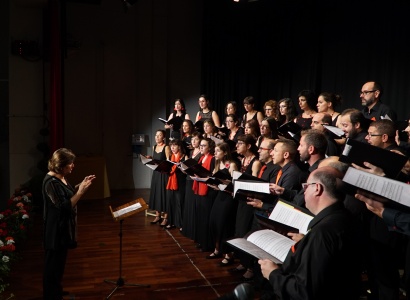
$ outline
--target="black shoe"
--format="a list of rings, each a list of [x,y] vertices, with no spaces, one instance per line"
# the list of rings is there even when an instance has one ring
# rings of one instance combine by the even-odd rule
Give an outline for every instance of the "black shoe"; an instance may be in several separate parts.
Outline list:
[[[236,273],[244,271],[246,271],[246,268],[242,266],[241,268],[236,267],[228,270],[230,271],[228,272]]]
[[[168,223],[168,221],[165,217],[162,221],[163,222],[159,225],[162,227],[166,227]]]
[[[234,259],[233,257],[229,258],[226,258],[226,257],[220,262],[220,266],[228,266],[233,264],[234,263]]]
[[[150,224],[156,224],[162,222],[162,218],[161,217],[157,217],[153,220],[155,221],[151,221]],[[156,218],[156,222],[155,220]]]
[[[220,253],[216,253],[214,252],[209,255],[205,257],[207,258],[205,259],[214,259],[221,258],[222,256],[222,254]]]

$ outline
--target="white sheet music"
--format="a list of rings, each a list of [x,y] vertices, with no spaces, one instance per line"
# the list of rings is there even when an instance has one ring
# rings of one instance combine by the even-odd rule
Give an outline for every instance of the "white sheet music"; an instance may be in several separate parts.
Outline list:
[[[269,185],[269,183],[261,182],[249,182],[236,180],[234,183],[234,197],[236,194],[237,190],[242,189],[240,190],[245,190],[258,192],[268,194],[270,194]]]
[[[122,209],[118,210],[114,212],[113,211],[113,215],[116,219],[117,218],[129,212],[131,212],[138,209],[142,207],[142,205],[138,202],[134,204]]]
[[[246,239],[275,257],[282,262],[284,261],[290,249],[295,243],[292,239],[286,237],[272,230],[264,229],[265,230],[260,230],[253,233]]]
[[[410,185],[391,179],[384,177],[379,176],[355,169],[350,166],[344,177],[343,181],[360,188],[371,192],[394,201],[410,207]]]
[[[308,226],[313,217],[301,211],[296,209],[291,205],[288,204],[281,201],[278,201],[269,217],[269,219],[273,220],[278,222],[298,229],[301,234],[307,234]]]

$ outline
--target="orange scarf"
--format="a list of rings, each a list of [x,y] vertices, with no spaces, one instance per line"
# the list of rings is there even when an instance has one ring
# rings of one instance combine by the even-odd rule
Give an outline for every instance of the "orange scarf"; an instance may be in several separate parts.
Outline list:
[[[168,190],[178,190],[178,184],[176,172],[177,170],[177,165],[174,165],[171,170],[170,174],[169,175],[169,179],[166,188]],[[178,154],[172,154],[171,157],[171,161],[174,162],[179,162],[181,159],[178,152]]]
[[[208,187],[206,183],[200,182],[194,180],[192,188],[193,192],[198,195],[203,196],[207,195]],[[201,156],[201,157],[198,162],[199,164],[203,164],[201,165],[208,170],[212,169],[211,168],[211,163],[213,156],[214,155],[208,154],[208,156]]]

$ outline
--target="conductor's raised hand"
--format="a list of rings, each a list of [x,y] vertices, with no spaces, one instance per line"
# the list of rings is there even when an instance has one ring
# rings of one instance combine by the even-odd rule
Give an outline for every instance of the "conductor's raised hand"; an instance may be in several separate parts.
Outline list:
[[[92,181],[97,177],[94,175],[87,175],[79,185],[78,189],[78,193],[83,194],[86,192],[92,183]]]

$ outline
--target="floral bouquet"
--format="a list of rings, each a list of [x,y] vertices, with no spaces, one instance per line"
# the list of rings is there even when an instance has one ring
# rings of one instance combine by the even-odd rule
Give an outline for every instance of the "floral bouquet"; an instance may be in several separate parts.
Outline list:
[[[0,212],[0,293],[2,293],[8,284],[4,281],[9,275],[11,268],[11,263],[17,259],[16,249],[15,244],[19,244],[27,235],[27,231],[30,224],[29,212],[31,212],[32,204],[31,200],[32,194],[23,189],[18,189],[7,202],[7,207],[4,211]]]

